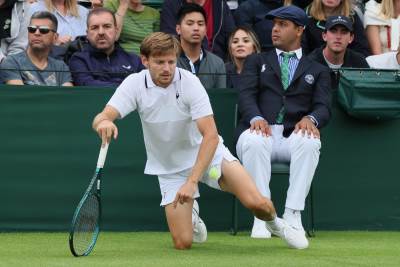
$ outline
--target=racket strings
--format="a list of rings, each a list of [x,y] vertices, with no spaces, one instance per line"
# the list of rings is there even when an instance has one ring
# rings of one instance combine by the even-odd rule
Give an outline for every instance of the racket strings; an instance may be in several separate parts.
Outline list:
[[[90,194],[82,206],[78,215],[76,222],[74,231],[73,244],[74,249],[77,254],[83,255],[90,249],[92,245],[95,241],[97,236],[99,214],[100,210],[98,198],[94,194]]]

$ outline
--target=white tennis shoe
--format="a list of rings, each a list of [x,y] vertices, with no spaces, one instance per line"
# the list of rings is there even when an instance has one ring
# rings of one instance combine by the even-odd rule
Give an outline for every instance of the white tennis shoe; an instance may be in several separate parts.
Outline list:
[[[254,220],[253,227],[251,233],[251,238],[253,238],[266,239],[271,238],[271,234],[266,227],[266,222],[255,217],[254,216]]]
[[[207,239],[207,229],[205,224],[201,218],[199,216],[199,206],[196,200],[194,200],[192,212],[193,233],[193,242],[196,243],[202,243],[206,241]]]
[[[299,249],[304,249],[308,247],[309,243],[305,235],[304,230],[300,229],[297,229],[290,225],[284,220],[279,218],[276,219],[281,221],[280,222],[280,226],[281,225],[280,229],[273,229],[269,226],[271,225],[266,224],[267,229],[273,234],[283,239],[290,248]]]

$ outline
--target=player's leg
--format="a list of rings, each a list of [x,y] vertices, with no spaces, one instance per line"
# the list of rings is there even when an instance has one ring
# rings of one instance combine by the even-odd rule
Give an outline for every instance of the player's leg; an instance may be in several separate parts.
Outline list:
[[[178,204],[175,208],[172,203],[165,206],[165,211],[168,225],[173,241],[174,245],[176,249],[190,249],[192,244],[193,235],[192,214],[193,201],[182,204]]]
[[[308,241],[302,232],[297,230],[289,225],[283,220],[277,217],[273,204],[269,199],[262,196],[256,187],[249,175],[238,161],[228,161],[224,159],[222,162],[222,175],[218,182],[223,190],[233,193],[240,201],[243,205],[252,211],[255,216],[262,220],[266,220],[266,228],[274,234],[280,237],[292,248],[303,249],[308,247]]]
[[[220,179],[219,178],[219,183],[222,189],[231,193],[235,195],[244,206],[252,211],[256,217],[264,221],[269,221],[273,220],[276,216],[276,212],[272,202],[267,198],[262,196],[250,176],[243,167],[238,161],[233,161],[229,162],[223,159],[222,164],[222,175]]]
[[[255,183],[257,188],[264,197],[271,199],[271,195],[269,185],[271,174],[271,157],[273,142],[273,137],[266,137],[256,133],[255,131],[251,133],[250,130],[246,130],[239,137],[236,147],[237,154],[243,165],[250,175]],[[271,234],[267,229],[264,221],[263,221],[254,216],[254,221],[251,233],[251,237],[256,238],[270,238]]]
[[[289,138],[286,139],[286,144],[290,153],[290,170],[289,187],[287,193],[287,197],[285,205],[284,219],[290,224],[295,227],[303,230],[301,219],[301,211],[304,210],[305,200],[309,192],[313,177],[319,161],[320,150],[321,144],[320,139],[309,137],[300,133],[292,133]]]
[[[162,199],[160,206],[165,207],[165,212],[169,228],[171,233],[175,248],[180,249],[187,249],[191,247],[192,242],[205,242],[207,237],[207,230],[205,225],[199,216],[199,208],[196,200],[183,204],[178,204],[175,208],[172,204],[178,191],[186,181],[189,174],[190,170],[186,170],[179,173],[164,175],[158,177]],[[199,192],[197,191],[194,196],[194,198],[199,197]]]

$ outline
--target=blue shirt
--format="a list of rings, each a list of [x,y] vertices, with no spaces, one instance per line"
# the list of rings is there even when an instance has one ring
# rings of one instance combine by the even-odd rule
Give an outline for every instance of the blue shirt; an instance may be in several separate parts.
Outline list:
[[[43,0],[39,0],[38,2],[32,4],[30,8],[30,12],[29,17],[34,13],[38,11],[48,11],[55,15],[58,21],[58,26],[57,33],[61,36],[70,35],[74,40],[78,36],[86,35],[87,24],[86,23],[87,17],[89,10],[85,8],[80,5],[77,5],[78,11],[78,17],[72,16],[69,12],[65,17],[56,9],[52,11],[48,10]]]
[[[288,52],[293,52],[297,55],[296,56],[290,57],[289,60],[288,64],[289,66],[289,84],[290,84],[293,78],[295,72],[297,68],[299,62],[302,56],[302,48],[292,51],[283,51],[277,48],[276,47],[276,51],[278,58],[279,65],[281,66],[281,65],[283,61],[283,54],[281,53]]]

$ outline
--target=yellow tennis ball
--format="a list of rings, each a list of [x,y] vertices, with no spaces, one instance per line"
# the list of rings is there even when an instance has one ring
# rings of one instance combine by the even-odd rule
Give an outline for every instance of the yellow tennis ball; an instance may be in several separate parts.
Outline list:
[[[210,168],[208,174],[211,179],[218,179],[220,176],[220,172],[219,168],[218,168],[215,166],[214,166]]]

